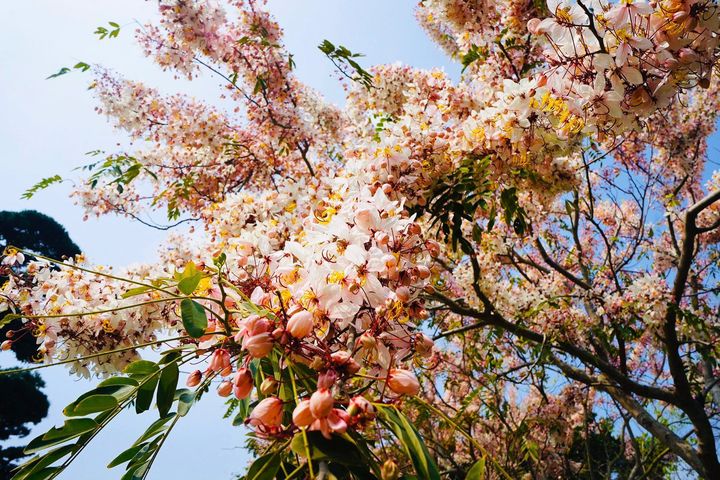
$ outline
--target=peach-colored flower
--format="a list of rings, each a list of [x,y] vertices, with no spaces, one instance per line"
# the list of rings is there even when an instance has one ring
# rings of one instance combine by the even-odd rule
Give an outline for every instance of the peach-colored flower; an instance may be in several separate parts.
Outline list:
[[[292,336],[299,339],[308,336],[312,331],[314,326],[313,315],[312,313],[306,310],[301,310],[290,317],[287,324],[287,330]]]
[[[244,340],[242,345],[253,358],[262,358],[268,355],[274,346],[273,339],[270,333],[265,332],[249,337]]]
[[[222,382],[219,386],[217,390],[218,394],[222,397],[226,397],[229,396],[232,391],[233,387],[231,382],[226,380]]]
[[[310,399],[310,410],[315,418],[324,418],[329,415],[333,407],[334,401],[332,393],[326,389],[320,389],[313,393]]]
[[[283,403],[278,397],[267,397],[258,403],[251,413],[248,419],[248,423],[253,426],[274,427],[280,426],[282,422]]]
[[[200,382],[202,378],[202,374],[200,370],[196,370],[190,374],[187,379],[186,384],[189,387],[193,387],[197,386]]]
[[[419,391],[420,386],[417,377],[410,371],[402,369],[391,369],[389,372],[387,382],[388,387],[394,392],[403,395],[416,395]]]
[[[315,419],[310,409],[310,399],[304,399],[298,403],[296,407],[293,412],[293,422],[296,426],[300,427],[304,427],[308,426],[313,423]]]
[[[250,371],[245,368],[241,368],[235,375],[233,379],[233,393],[238,399],[242,399],[247,398],[250,394],[254,385],[252,376]]]

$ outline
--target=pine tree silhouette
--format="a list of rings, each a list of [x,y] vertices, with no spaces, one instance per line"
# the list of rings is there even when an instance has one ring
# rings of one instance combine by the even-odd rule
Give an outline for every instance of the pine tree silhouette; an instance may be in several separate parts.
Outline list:
[[[80,253],[79,247],[72,241],[64,228],[50,217],[32,209],[19,212],[0,211],[0,251],[9,245],[29,250],[56,259],[73,256]],[[47,397],[41,390],[45,384],[39,375],[33,372],[24,372],[0,376],[0,392],[11,393],[0,397],[0,441],[5,441],[12,437],[24,437],[30,433],[29,423],[38,424],[47,414],[49,405]],[[37,348],[34,336],[27,332],[13,337],[12,350],[19,361],[29,363],[33,361]],[[23,447],[0,447],[0,479],[10,479],[18,460],[24,457]],[[4,340],[8,331],[21,329],[22,320],[15,320],[0,328],[0,341]],[[8,279],[0,276],[0,285]],[[4,315],[0,313],[0,325]]]

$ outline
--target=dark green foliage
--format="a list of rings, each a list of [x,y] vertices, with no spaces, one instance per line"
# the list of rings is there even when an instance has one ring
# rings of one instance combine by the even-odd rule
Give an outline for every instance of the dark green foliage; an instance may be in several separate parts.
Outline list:
[[[485,173],[490,160],[486,157],[469,157],[464,160],[459,168],[436,182],[428,196],[430,200],[426,206],[420,209],[419,213],[428,212],[432,219],[431,227],[437,226],[442,238],[452,245],[453,250],[458,250],[458,245],[463,252],[470,254],[473,250],[473,245],[463,236],[463,227],[466,221],[472,225],[472,236],[477,242],[482,231],[480,225],[475,220],[477,209],[487,209],[491,186]],[[489,224],[488,229],[493,227]]]
[[[80,248],[72,241],[64,228],[57,222],[48,216],[33,210],[25,210],[18,212],[0,211],[0,247],[10,245],[34,251],[53,258],[69,257],[80,253]]]
[[[318,47],[333,63],[344,76],[351,80],[359,83],[369,90],[373,84],[373,76],[359,65],[354,59],[362,56],[362,54],[354,53],[343,46],[336,46],[328,40],[324,40]]]
[[[0,398],[0,440],[6,440],[13,436],[27,436],[30,431],[29,424],[37,424],[47,415],[49,403],[45,394],[41,392],[40,388],[44,387],[44,383],[40,376],[31,372],[23,372],[0,376],[0,392],[4,393]],[[17,465],[16,461],[24,457],[23,447],[12,447],[4,448],[0,447],[0,479],[10,478],[10,471]]]

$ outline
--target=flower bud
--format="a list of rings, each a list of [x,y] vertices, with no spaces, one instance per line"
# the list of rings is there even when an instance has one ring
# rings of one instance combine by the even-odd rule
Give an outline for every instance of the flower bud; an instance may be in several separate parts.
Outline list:
[[[218,395],[222,397],[226,397],[230,395],[232,391],[233,387],[231,382],[229,381],[223,381],[219,386],[217,390]]]
[[[331,361],[336,365],[344,369],[348,373],[352,375],[358,372],[361,368],[360,364],[354,359],[348,351],[340,350],[342,351],[334,352],[331,356]]]
[[[271,427],[275,426],[279,426],[282,422],[283,403],[278,397],[267,397],[258,403],[252,411],[249,417],[248,422],[252,425],[262,425]]]
[[[266,332],[246,338],[243,342],[243,346],[253,358],[263,358],[269,354],[273,347],[273,340],[270,334]]]
[[[363,209],[365,210],[358,211],[355,216],[355,224],[359,227],[364,230],[369,230],[374,224],[374,220],[372,212],[368,209]]]
[[[393,460],[389,459],[384,462],[381,468],[381,480],[398,480],[400,476],[400,471],[396,463]]]
[[[310,410],[313,416],[319,419],[327,417],[333,409],[334,400],[330,391],[326,389],[320,389],[313,393],[310,399]]]
[[[216,372],[219,372],[229,366],[231,361],[229,352],[226,350],[221,348],[214,351],[212,355],[210,360],[209,369]]]
[[[347,413],[351,416],[370,414],[370,415],[374,414],[375,410],[373,405],[365,398],[361,396],[351,398],[347,411]]]
[[[428,252],[433,258],[438,257],[440,254],[440,246],[437,241],[431,240],[426,240],[425,242],[425,246],[428,251]]]
[[[411,297],[411,293],[408,287],[403,286],[398,288],[395,292],[397,298],[400,302],[405,303],[409,301]]]
[[[190,374],[187,379],[186,384],[187,386],[192,388],[193,387],[197,386],[200,382],[202,378],[202,374],[200,370],[196,370]]]
[[[271,395],[277,391],[278,383],[276,379],[270,376],[265,378],[263,382],[261,383],[260,390],[263,395]]]
[[[229,365],[227,366],[221,370],[220,375],[220,376],[224,377],[228,376],[233,373],[232,372],[233,370],[231,365]]]
[[[334,384],[337,380],[337,374],[335,370],[330,369],[324,372],[320,373],[318,377],[317,388],[322,390],[323,389],[327,389],[327,390],[331,389]]]
[[[417,265],[417,272],[420,279],[424,280],[428,279],[431,275],[431,271],[427,266],[423,265],[419,265],[418,267]]]
[[[306,310],[301,310],[290,317],[287,324],[287,331],[295,338],[303,338],[309,335],[312,331],[314,326],[313,315],[312,313]]]
[[[538,35],[540,32],[539,25],[540,27],[541,20],[538,18],[533,18],[527,21],[527,31],[533,35]]]
[[[314,418],[310,409],[310,400],[306,399],[299,402],[293,412],[293,422],[296,426],[300,427],[304,427],[308,426],[314,422],[315,418]]]
[[[403,395],[416,395],[419,391],[420,386],[418,380],[414,374],[410,371],[402,369],[391,369],[388,374],[387,385],[393,392]]]
[[[233,379],[233,393],[238,399],[242,399],[247,398],[250,394],[252,390],[253,386],[253,380],[251,372],[245,368],[241,368],[235,375]]]

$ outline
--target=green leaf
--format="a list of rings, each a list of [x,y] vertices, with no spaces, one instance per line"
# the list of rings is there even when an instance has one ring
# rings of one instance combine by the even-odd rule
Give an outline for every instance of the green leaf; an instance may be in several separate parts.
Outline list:
[[[430,455],[428,450],[415,428],[403,414],[394,408],[381,408],[379,411],[385,421],[393,431],[412,462],[418,477],[427,480],[440,480],[440,475],[437,466]]]
[[[126,366],[123,372],[127,374],[148,375],[155,372],[159,371],[159,367],[153,362],[146,360],[138,360]]]
[[[475,463],[468,472],[464,480],[486,480],[486,459],[484,455],[480,460]]]
[[[78,69],[79,69],[83,72],[84,72],[90,69],[92,67],[90,65],[84,62],[77,62],[79,63],[75,64],[73,68]]]
[[[42,180],[31,187],[24,192],[21,197],[23,199],[29,199],[33,197],[38,191],[45,189],[52,185],[63,181],[62,177],[58,175],[55,175],[50,177],[44,178]],[[63,74],[59,73],[54,76],[56,76]],[[47,78],[53,78],[53,76]]]
[[[118,400],[115,396],[107,394],[100,394],[96,395],[93,395],[83,399],[73,407],[71,412],[72,416],[81,416],[111,410],[118,407]]]
[[[24,452],[27,454],[33,454],[50,447],[62,444],[71,439],[79,436],[85,433],[93,431],[100,426],[92,419],[68,419],[62,427],[58,428],[53,428],[44,434],[35,438],[25,447]],[[46,434],[50,437],[45,438]]]
[[[177,363],[171,363],[162,369],[158,386],[156,401],[160,417],[164,417],[168,414],[173,402],[179,376],[179,369]]]
[[[140,443],[142,444],[132,446],[121,453],[112,460],[107,466],[107,468],[114,468],[114,467],[127,462],[131,460],[147,443]]]
[[[135,404],[136,413],[141,413],[150,409],[154,395],[155,389],[160,379],[156,371],[152,376],[148,378],[146,377],[143,382],[137,393]]]
[[[133,446],[137,446],[158,434],[166,430],[167,428],[166,424],[169,420],[173,419],[176,415],[175,413],[172,413],[167,416],[159,419],[152,423],[148,428],[143,434],[142,436],[137,439]]]
[[[206,314],[202,306],[193,300],[187,299],[183,299],[181,302],[181,316],[184,328],[191,337],[196,338],[202,337],[204,335],[208,325]]]
[[[371,463],[371,459],[364,457],[351,437],[344,435],[333,435],[331,440],[326,439],[320,432],[314,431],[308,431],[304,436],[302,432],[296,434],[291,441],[291,450],[298,455],[304,458],[308,457],[305,442],[305,435],[307,436],[308,444],[308,448],[311,453],[312,460],[331,460],[346,466],[359,467],[367,465]]]
[[[175,397],[177,398],[178,402],[177,412],[178,416],[182,417],[186,415],[192,406],[195,400],[195,393],[188,389],[185,388],[175,391]]]
[[[58,472],[62,470],[62,467],[48,467],[34,472],[27,476],[23,477],[22,476],[23,480],[45,480],[50,479],[55,477]],[[13,479],[17,479],[16,475]]]
[[[178,288],[180,292],[186,295],[191,295],[195,290],[203,277],[200,272],[196,272],[192,275],[184,278],[178,283]]]
[[[280,467],[280,452],[271,452],[255,460],[248,470],[248,472],[245,476],[245,480],[274,480]]]
[[[30,474],[39,471],[51,465],[51,464],[73,452],[79,447],[74,444],[59,447],[52,450],[41,456],[35,456],[30,460],[21,465],[16,474],[13,478],[19,480],[27,479]]]
[[[71,69],[67,67],[62,67],[59,71],[54,74],[49,75],[46,79],[50,79],[59,77],[68,73],[72,70]]]
[[[148,291],[152,290],[152,288],[148,286],[140,286],[142,287],[138,287],[127,290],[127,291],[120,296],[123,298],[127,298],[145,293]]]
[[[79,418],[77,419],[69,419],[65,421],[63,426],[59,428],[54,427],[43,435],[43,440],[55,440],[63,438],[66,439],[76,437],[84,433],[95,430],[98,426],[95,420],[88,418]]]

